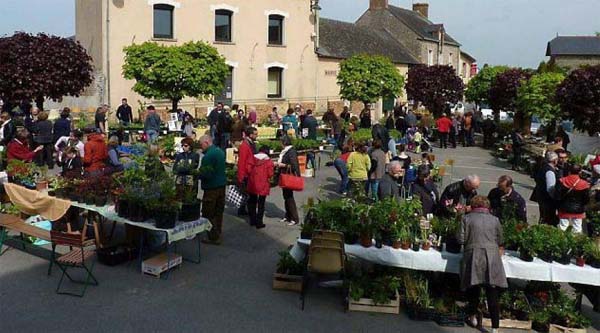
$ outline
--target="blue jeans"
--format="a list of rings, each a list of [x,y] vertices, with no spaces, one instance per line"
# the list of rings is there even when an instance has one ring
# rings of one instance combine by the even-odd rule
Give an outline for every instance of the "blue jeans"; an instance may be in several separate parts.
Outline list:
[[[396,141],[393,139],[391,139],[388,143],[388,148],[391,154],[392,158],[397,156],[398,155],[396,145]]]
[[[370,179],[367,184],[368,188],[367,189],[367,193],[370,188],[371,191],[371,196],[374,201],[378,201],[378,189],[380,181],[381,180],[374,179]]]
[[[146,133],[148,137],[148,141],[149,143],[153,143],[157,140],[159,136],[159,132],[155,130],[147,130]]]
[[[341,181],[338,192],[341,193],[348,192],[349,190],[349,180],[347,167],[346,162],[339,158],[337,158],[334,162],[334,166],[338,172],[341,178]]]
[[[218,145],[221,149],[225,151],[228,148],[229,144],[230,137],[230,133],[221,133],[219,137],[219,141]]]

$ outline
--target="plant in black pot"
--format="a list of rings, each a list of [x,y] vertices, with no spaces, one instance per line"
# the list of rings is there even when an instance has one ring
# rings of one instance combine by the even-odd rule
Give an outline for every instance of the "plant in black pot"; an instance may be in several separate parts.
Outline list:
[[[194,221],[199,219],[201,214],[200,210],[201,208],[201,203],[199,199],[196,187],[190,186],[184,186],[182,191],[181,202],[182,202],[180,215],[179,220],[186,222]]]
[[[585,250],[588,243],[594,243],[587,236],[582,234],[574,235],[573,244],[573,249],[572,253],[576,261],[576,265],[582,267],[586,265],[586,259]]]
[[[157,228],[166,229],[170,229],[174,227],[178,219],[178,215],[181,208],[181,203],[177,201],[176,184],[170,177],[166,177],[154,183],[153,183],[158,194],[155,200],[149,208],[155,220],[155,224]]]
[[[555,233],[552,237],[552,248],[553,252],[552,255],[555,260],[559,263],[565,265],[570,264],[573,254],[573,250],[575,243],[573,235],[570,227],[566,232],[562,232]]]
[[[587,263],[591,266],[595,268],[600,268],[600,248],[593,242],[589,242],[584,245],[584,252]]]
[[[462,215],[457,215],[456,217],[446,220],[446,229],[445,233],[446,245],[446,251],[452,253],[460,253],[461,249],[461,245],[458,241],[457,236],[460,226],[462,222]]]

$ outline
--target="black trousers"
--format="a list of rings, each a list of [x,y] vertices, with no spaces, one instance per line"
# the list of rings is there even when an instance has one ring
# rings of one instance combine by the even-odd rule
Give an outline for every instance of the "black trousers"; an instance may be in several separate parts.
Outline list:
[[[499,297],[499,289],[495,287],[487,285],[481,286],[474,286],[467,290],[468,305],[467,312],[468,315],[474,315],[478,313],[478,309],[479,305],[481,289],[485,289],[488,306],[488,310],[490,314],[492,324],[492,328],[499,328],[500,312],[498,301]]]
[[[454,130],[452,128],[451,131],[449,134],[449,143],[453,146],[451,147],[456,148],[457,144],[456,138],[456,134]]]
[[[48,143],[46,144],[39,144],[44,147],[43,148],[36,156],[36,164],[39,166],[43,166],[47,164],[48,168],[52,169],[54,165],[54,161],[53,157],[54,147],[52,143]]]
[[[250,225],[255,226],[264,224],[263,222],[265,207],[266,196],[262,196],[253,194],[249,194],[248,202],[247,203],[248,213],[250,221]]]
[[[539,208],[540,217],[540,221],[542,224],[546,224],[554,226],[558,226],[559,222],[558,216],[557,214],[557,210],[554,204],[555,203],[549,203],[542,201],[543,202],[538,202]]]
[[[518,168],[521,163],[522,150],[520,147],[518,148],[513,147],[513,156],[512,165],[513,169],[514,169]]]
[[[284,201],[285,209],[285,218],[289,221],[300,222],[299,219],[298,212],[296,204],[294,197],[294,193],[292,190],[282,189]]]
[[[440,148],[447,148],[448,138],[448,133],[445,133],[439,132],[440,146]]]

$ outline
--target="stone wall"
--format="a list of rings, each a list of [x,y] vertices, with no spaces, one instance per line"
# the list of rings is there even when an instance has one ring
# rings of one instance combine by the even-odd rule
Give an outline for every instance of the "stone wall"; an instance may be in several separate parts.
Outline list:
[[[589,65],[593,66],[596,65],[600,65],[600,56],[557,56],[551,60],[557,65],[561,67],[566,67],[572,70],[585,65]]]

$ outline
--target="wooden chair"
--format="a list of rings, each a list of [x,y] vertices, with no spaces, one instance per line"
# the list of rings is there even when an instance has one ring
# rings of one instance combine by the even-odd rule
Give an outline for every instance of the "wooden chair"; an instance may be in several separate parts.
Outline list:
[[[52,252],[51,263],[55,263],[61,270],[62,274],[55,293],[73,296],[83,297],[89,285],[98,286],[98,282],[92,273],[94,266],[94,261],[89,268],[86,263],[94,255],[94,251],[84,249],[90,244],[84,240],[85,238],[85,233],[68,233],[57,231],[51,231]],[[65,276],[73,283],[82,284],[84,285],[81,293],[64,292],[60,290],[62,284]],[[70,268],[79,268],[85,270],[86,276],[84,281],[79,280],[75,280],[66,272]],[[56,258],[56,247],[59,246],[68,246],[71,250],[67,253]]]
[[[339,275],[343,281],[345,274],[345,257],[343,247],[343,242],[341,248],[337,240],[325,239],[318,240],[312,239],[309,250],[307,268],[304,274],[302,283],[303,283],[301,295],[301,309],[304,310],[306,292],[308,288],[310,276],[311,274],[318,275]],[[326,243],[336,244],[333,246],[320,245]]]

